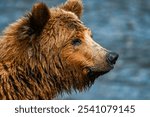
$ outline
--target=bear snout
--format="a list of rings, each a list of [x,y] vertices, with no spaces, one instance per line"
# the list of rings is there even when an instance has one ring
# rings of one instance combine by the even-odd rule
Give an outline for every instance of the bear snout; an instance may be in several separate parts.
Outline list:
[[[106,59],[109,65],[112,66],[115,64],[119,56],[117,53],[113,52],[108,52],[106,55]]]

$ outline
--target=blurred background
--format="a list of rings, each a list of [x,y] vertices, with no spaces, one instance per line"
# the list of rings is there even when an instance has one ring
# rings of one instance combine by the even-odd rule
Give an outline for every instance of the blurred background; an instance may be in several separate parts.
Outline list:
[[[86,26],[90,28],[93,32],[94,39],[104,47],[108,49],[119,53],[120,57],[115,67],[112,71],[96,80],[95,83],[88,91],[80,93],[79,92],[75,93],[75,92],[70,95],[65,94],[57,99],[87,99],[91,100],[106,99],[141,99],[150,99],[150,0],[83,0],[84,6],[84,12],[82,20]],[[29,11],[34,3],[38,1],[36,0],[0,0],[0,33],[7,26],[25,14],[25,12]],[[66,1],[67,0],[41,0],[51,7],[57,5]]]

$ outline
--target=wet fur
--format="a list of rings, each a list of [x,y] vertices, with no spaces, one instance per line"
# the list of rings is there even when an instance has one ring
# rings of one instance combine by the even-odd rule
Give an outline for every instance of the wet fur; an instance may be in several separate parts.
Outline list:
[[[71,63],[66,63],[65,60],[72,61],[72,57],[62,56],[62,53],[72,54],[70,50],[73,48],[69,46],[65,46],[69,39],[76,33],[76,36],[81,37],[83,36],[83,32],[88,29],[86,29],[78,18],[80,18],[82,13],[82,5],[80,0],[70,0],[69,3],[59,6],[61,7],[49,9],[44,3],[38,3],[33,6],[32,11],[28,13],[17,21],[6,28],[0,40],[0,99],[51,99],[55,98],[59,94],[64,92],[71,93],[72,89],[81,91],[86,89],[91,86],[94,81],[94,79],[83,78],[83,75],[80,73],[82,69],[80,69],[82,65],[84,60],[88,62],[85,65],[92,64],[92,60],[91,56],[86,53],[87,58],[82,61],[77,60],[79,59],[83,59],[83,57],[77,55],[77,58],[74,58],[74,60],[78,61],[78,64]],[[75,6],[77,6],[74,13],[72,12]],[[61,40],[62,38],[66,38],[66,40]],[[60,29],[57,28],[59,25]]]

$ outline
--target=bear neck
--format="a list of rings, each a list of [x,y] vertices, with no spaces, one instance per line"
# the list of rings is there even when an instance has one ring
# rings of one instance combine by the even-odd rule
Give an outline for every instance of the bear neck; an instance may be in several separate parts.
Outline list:
[[[57,56],[59,55],[51,55],[47,56],[41,53],[35,52],[37,54],[29,53],[33,56],[25,56],[29,54],[22,54],[22,56],[18,56],[18,58],[13,59],[13,55],[10,54],[12,59],[6,58],[2,59],[7,61],[0,62],[0,86],[4,88],[1,89],[3,89],[0,93],[0,99],[52,99],[58,96],[58,94],[63,94],[64,91],[70,93],[72,88],[71,84],[73,84],[72,79],[72,75],[67,73],[68,72],[63,70],[65,70],[64,66],[62,66],[61,59]],[[37,48],[35,49],[34,47],[34,50],[38,50]],[[59,72],[62,71],[64,72]]]

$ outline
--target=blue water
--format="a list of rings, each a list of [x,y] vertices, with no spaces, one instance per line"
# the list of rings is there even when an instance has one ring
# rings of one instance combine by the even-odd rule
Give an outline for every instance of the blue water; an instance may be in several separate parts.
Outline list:
[[[150,6],[150,0],[83,0],[84,4],[84,14],[82,18],[83,22],[93,31],[94,39],[99,43],[108,49],[118,52],[120,56],[119,60],[114,70],[96,80],[95,83],[88,91],[80,93],[74,93],[71,95],[64,94],[64,96],[58,99],[120,99],[150,99]],[[7,25],[21,17],[25,12],[30,10],[32,5],[36,0],[7,0],[3,1],[0,1],[0,31],[2,31]],[[66,0],[41,0],[46,3],[50,6],[54,6],[60,4]]]

